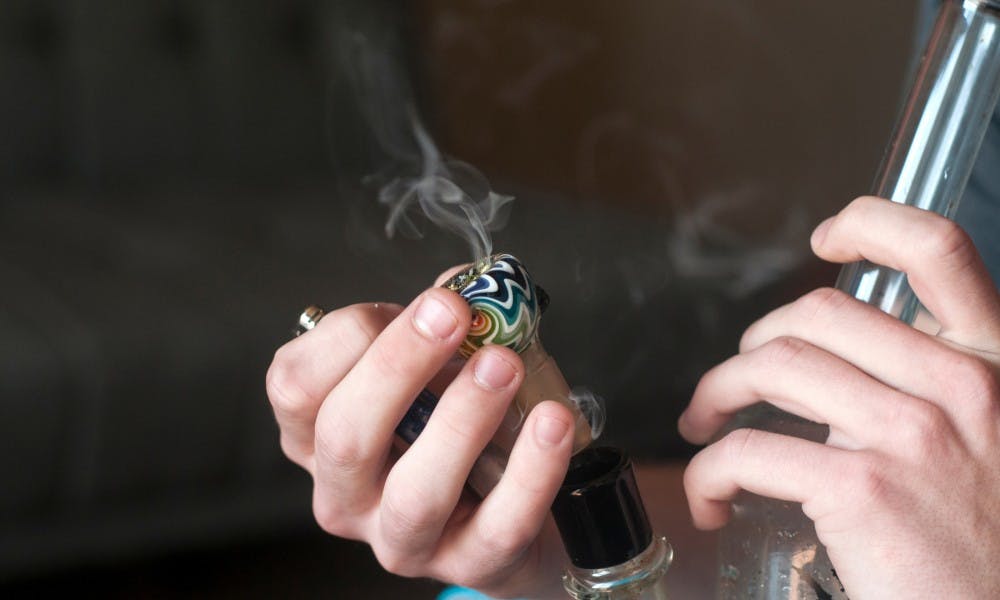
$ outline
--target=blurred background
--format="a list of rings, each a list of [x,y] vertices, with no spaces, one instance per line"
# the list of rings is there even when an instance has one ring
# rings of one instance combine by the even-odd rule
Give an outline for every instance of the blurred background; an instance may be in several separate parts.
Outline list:
[[[702,371],[731,354],[745,325],[815,286],[832,284],[837,270],[810,257],[807,239],[813,225],[869,189],[912,61],[914,2],[660,1],[390,0],[0,0],[0,448],[0,595],[12,597],[93,590],[110,597],[434,597],[439,584],[384,576],[365,546],[325,537],[311,521],[309,478],[282,457],[264,389],[265,369],[306,303],[407,302],[448,266],[470,260],[464,241],[431,228],[423,239],[385,238],[385,213],[366,177],[387,167],[377,142],[379,110],[399,110],[399,98],[369,96],[356,82],[382,79],[384,89],[412,90],[415,105],[443,152],[478,166],[498,192],[515,196],[508,226],[495,234],[495,249],[518,255],[553,298],[541,337],[572,384],[588,385],[608,402],[607,439],[650,461],[690,456],[673,425]],[[400,68],[382,71],[353,61],[342,40],[361,39]]]

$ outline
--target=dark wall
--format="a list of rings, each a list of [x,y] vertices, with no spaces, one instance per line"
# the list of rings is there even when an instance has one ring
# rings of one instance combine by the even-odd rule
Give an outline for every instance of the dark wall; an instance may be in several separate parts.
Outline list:
[[[574,382],[591,384],[609,401],[609,437],[646,453],[681,452],[673,422],[702,372],[734,352],[742,329],[765,312],[817,285],[832,285],[837,269],[822,266],[810,256],[807,239],[814,225],[867,191],[889,136],[911,60],[915,5],[910,2],[669,2],[641,0],[608,4],[556,0],[542,3],[430,0],[416,4],[418,78],[428,114],[444,147],[490,173],[499,191],[516,194],[511,227],[496,235],[500,247],[522,256],[552,291],[553,305],[542,326],[543,338]]]
[[[310,522],[309,479],[283,459],[263,388],[264,371],[303,305],[318,302],[334,306],[368,300],[407,302],[448,266],[469,260],[463,242],[429,228],[426,239],[384,238],[384,212],[364,178],[385,165],[371,132],[400,125],[366,121],[366,100],[351,81],[358,72],[341,44],[345,35],[364,34],[402,68],[386,81],[408,91],[443,149],[480,167],[497,190],[517,196],[507,228],[495,234],[496,249],[518,254],[553,298],[541,336],[572,384],[588,384],[609,402],[608,438],[648,457],[682,456],[692,451],[678,439],[673,424],[702,371],[734,351],[741,329],[764,312],[835,275],[808,257],[807,237],[812,225],[867,189],[889,131],[909,61],[913,6],[908,2],[593,2],[290,0],[0,0],[0,369],[0,433],[8,446],[0,460],[0,574],[224,539]],[[379,98],[377,116],[396,109],[406,94]]]
[[[71,178],[122,178],[283,176],[321,172],[328,167],[324,126],[329,109],[324,91],[333,75],[323,33],[329,31],[328,3],[305,0],[270,2],[155,0],[145,1],[5,0],[0,16],[0,79],[5,85],[0,100],[0,126],[4,132],[0,177],[9,181],[47,181]]]

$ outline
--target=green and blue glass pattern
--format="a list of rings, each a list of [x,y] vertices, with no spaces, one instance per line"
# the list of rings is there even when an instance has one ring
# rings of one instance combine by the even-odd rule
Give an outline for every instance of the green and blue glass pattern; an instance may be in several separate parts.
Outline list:
[[[472,322],[469,334],[458,351],[466,357],[470,356],[480,347],[490,344],[502,345],[521,353],[536,339],[541,312],[538,292],[529,274],[519,260],[508,254],[500,254],[490,257],[489,266],[456,276],[446,286],[456,290],[466,299],[472,310]]]

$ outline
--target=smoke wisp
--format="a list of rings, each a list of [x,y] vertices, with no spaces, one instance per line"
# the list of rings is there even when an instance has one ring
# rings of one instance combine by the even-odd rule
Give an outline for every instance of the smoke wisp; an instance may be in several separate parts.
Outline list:
[[[402,67],[392,55],[392,46],[388,42],[374,43],[364,35],[353,33],[344,36],[346,43],[340,55],[348,57],[347,69],[356,99],[386,167],[366,180],[378,188],[378,202],[388,209],[385,233],[390,239],[398,232],[408,237],[421,238],[425,235],[424,220],[441,229],[457,235],[468,243],[474,262],[478,263],[492,254],[492,232],[505,227],[513,197],[493,192],[485,176],[470,164],[448,157],[441,152],[419,116],[414,94]]]
[[[751,241],[725,225],[721,215],[754,203],[762,193],[753,186],[749,185],[723,193],[711,194],[702,198],[689,210],[677,214],[668,242],[667,254],[679,278],[720,282],[727,295],[734,298],[745,297],[774,282],[796,267],[806,256],[802,249],[801,239],[807,239],[807,214],[801,207],[791,207],[784,216],[784,222],[774,222],[775,230],[767,240]],[[711,247],[723,249],[712,251]]]
[[[474,262],[480,262],[492,254],[492,239],[490,233],[506,225],[509,212],[505,207],[515,198],[492,191],[486,178],[473,166],[458,160],[444,158],[414,112],[411,115],[412,132],[419,148],[419,173],[398,175],[382,186],[378,194],[378,201],[388,208],[389,214],[384,230],[390,238],[398,231],[412,237],[423,237],[423,231],[415,217],[423,216],[436,226],[460,236],[469,244]]]

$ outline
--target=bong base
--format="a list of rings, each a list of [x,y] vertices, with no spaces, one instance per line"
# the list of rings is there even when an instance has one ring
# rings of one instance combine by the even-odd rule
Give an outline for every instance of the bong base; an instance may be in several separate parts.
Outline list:
[[[799,504],[773,500],[750,494],[743,494],[734,504],[733,518],[720,540],[720,551],[717,600],[849,600],[824,548],[817,540],[813,524],[803,513]]]
[[[733,503],[732,521],[720,532],[719,565],[716,600],[848,600],[824,547],[818,540],[813,523],[803,512],[800,504],[770,499],[743,492]],[[746,427],[788,435],[822,443],[828,435],[828,427],[786,413],[767,403],[759,403],[740,412],[727,427],[727,431]]]

